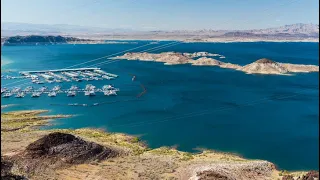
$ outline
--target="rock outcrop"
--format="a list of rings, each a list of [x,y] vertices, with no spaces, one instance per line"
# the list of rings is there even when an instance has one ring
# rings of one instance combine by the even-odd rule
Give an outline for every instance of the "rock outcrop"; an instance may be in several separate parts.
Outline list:
[[[296,73],[294,72],[300,73],[315,72],[319,72],[319,66],[313,65],[301,65],[297,64],[281,63],[277,63],[279,64],[283,67],[287,69],[291,72]]]
[[[282,180],[294,180],[294,179],[293,175],[284,175],[282,178]]]
[[[317,171],[311,171],[309,172],[301,178],[303,179],[301,180],[319,180],[319,172]]]
[[[236,69],[236,70],[240,68],[241,68],[241,66],[236,64],[226,63],[223,62],[212,58],[202,57],[198,59],[191,62],[192,65],[199,66],[218,66],[222,68]]]
[[[32,143],[21,153],[13,156],[15,166],[16,165],[20,172],[24,172],[28,174],[31,174],[43,171],[47,169],[54,169],[76,164],[79,164],[93,161],[97,161],[118,156],[118,152],[110,148],[108,148],[93,142],[88,142],[73,135],[57,132],[47,135]]]
[[[201,65],[208,66],[220,66],[226,63],[224,63],[224,62],[216,60],[216,59],[204,57],[202,57],[200,58],[196,60],[195,59],[193,63],[192,61],[192,65],[196,65],[201,66]]]
[[[220,56],[222,55],[210,53],[206,52],[196,52],[194,53],[183,53],[183,55],[191,58],[201,57],[216,56]]]
[[[272,173],[276,170],[275,166],[271,163],[266,161],[253,161],[251,162],[226,163],[213,164],[195,169],[194,175],[189,179],[194,180],[213,180],[217,179],[226,180],[251,179],[271,179]]]
[[[274,61],[264,58],[262,59],[260,59],[239,69],[240,70],[249,74],[285,74],[289,72],[289,70],[285,68],[278,63]]]
[[[183,64],[190,63],[190,62],[192,59],[188,57],[183,55],[182,53],[168,52],[157,54],[148,53],[144,52],[145,53],[126,53],[122,56],[118,56],[114,58],[109,58],[112,59],[121,59],[134,60],[149,61],[162,62],[168,65],[175,64]]]
[[[264,58],[258,60],[239,69],[240,70],[249,74],[279,74],[298,73],[317,72],[319,72],[319,66],[313,65],[301,65],[297,64],[281,63],[276,62],[269,59]]]
[[[13,167],[13,163],[9,160],[10,159],[2,156],[1,157],[1,180],[26,180],[26,178],[22,176],[13,174],[11,171],[12,167]]]

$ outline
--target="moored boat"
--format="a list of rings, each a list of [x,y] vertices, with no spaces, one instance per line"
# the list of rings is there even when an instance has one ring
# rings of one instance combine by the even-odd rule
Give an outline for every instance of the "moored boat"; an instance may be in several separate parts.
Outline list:
[[[112,90],[106,90],[108,91],[104,91],[104,95],[111,96],[116,96],[117,95],[116,91]]]
[[[22,98],[26,95],[25,94],[24,92],[21,92],[17,93],[15,97],[18,98]]]
[[[57,93],[53,91],[53,92],[48,93],[48,96],[51,97],[56,97]]]
[[[68,91],[67,94],[68,97],[71,97],[76,96],[76,92],[74,91]]]
[[[5,98],[8,98],[12,96],[12,93],[6,93],[2,96]]]
[[[40,97],[41,93],[39,92],[36,92],[32,93],[31,97]]]

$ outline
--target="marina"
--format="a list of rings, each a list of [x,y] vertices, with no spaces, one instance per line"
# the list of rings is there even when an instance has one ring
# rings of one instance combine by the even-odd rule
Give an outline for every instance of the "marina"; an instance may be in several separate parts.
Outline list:
[[[111,85],[105,85],[101,88],[97,88],[91,84],[87,84],[85,88],[83,89],[82,89],[77,86],[72,86],[68,89],[63,89],[62,90],[60,86],[54,86],[51,90],[47,87],[45,86],[41,87],[38,89],[36,89],[31,86],[29,86],[22,90],[21,88],[16,87],[11,89],[11,90],[5,87],[1,89],[1,94],[3,94],[2,98],[8,98],[12,96],[16,98],[22,98],[29,94],[31,98],[32,97],[35,98],[35,97],[39,97],[43,94],[47,94],[47,96],[51,97],[55,97],[59,94],[65,94],[69,97],[73,97],[80,93],[82,93],[86,96],[95,96],[97,92],[98,93],[103,93],[103,95],[108,96],[116,96],[118,91],[121,89],[117,88],[116,88]]]
[[[118,75],[110,73],[104,71],[99,68],[79,68],[75,69],[59,69],[51,70],[29,71],[23,71],[19,72],[20,76],[2,75],[1,74],[1,79],[30,79],[32,83],[36,84],[53,83],[71,82],[73,81],[77,82],[86,81],[90,81],[94,80],[98,81],[103,80],[112,80],[118,77]]]

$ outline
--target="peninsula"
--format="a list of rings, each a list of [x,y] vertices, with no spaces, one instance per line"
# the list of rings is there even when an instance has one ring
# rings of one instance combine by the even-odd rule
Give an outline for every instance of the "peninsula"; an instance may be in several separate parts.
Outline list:
[[[47,110],[34,110],[32,111],[21,111],[1,113],[1,179],[112,179],[187,179],[196,180],[223,179],[227,180],[240,179],[294,179],[301,180],[310,179],[315,179],[319,177],[319,172],[315,171],[305,172],[289,172],[277,169],[273,163],[262,160],[249,160],[233,154],[204,150],[200,153],[195,154],[179,151],[173,148],[167,147],[162,147],[154,149],[149,148],[136,137],[118,133],[109,133],[101,130],[93,129],[77,129],[73,130],[67,129],[43,130],[38,129],[39,125],[46,125],[49,123],[48,119],[68,117],[63,115],[49,116],[38,116]]]
[[[95,44],[103,42],[104,41],[100,41],[88,39],[83,39],[71,37],[64,37],[59,35],[57,36],[47,36],[33,35],[30,35],[26,36],[13,36],[5,38],[1,38],[1,44],[6,46],[23,45],[37,45],[56,44],[68,44],[66,43],[73,44]]]
[[[169,52],[165,52],[157,54],[149,53],[146,52],[142,53],[126,53],[122,56],[118,56],[108,59],[117,59],[136,60],[147,61],[162,62],[166,65],[189,64],[196,66],[217,66],[223,68],[227,68],[242,71],[248,74],[270,74],[287,75],[291,73],[300,73],[315,72],[319,72],[319,66],[315,65],[306,65],[283,63],[279,63],[266,58],[260,59],[250,64],[243,66],[236,64],[228,63],[217,60],[211,57],[215,56],[219,58],[224,58],[224,56],[218,54],[214,54],[206,52],[187,53]],[[194,59],[197,57],[199,59]]]

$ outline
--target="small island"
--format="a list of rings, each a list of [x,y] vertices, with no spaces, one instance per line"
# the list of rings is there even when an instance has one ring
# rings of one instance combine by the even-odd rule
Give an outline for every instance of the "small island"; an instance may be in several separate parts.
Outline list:
[[[298,73],[319,72],[319,66],[315,65],[305,65],[285,63],[281,63],[273,61],[269,59],[263,58],[244,66],[241,65],[223,62],[212,58],[212,56],[216,56],[220,58],[224,58],[224,56],[218,54],[214,54],[206,52],[190,53],[166,52],[161,53],[157,54],[144,52],[145,53],[141,53],[126,53],[122,56],[118,56],[108,59],[115,59],[136,60],[147,61],[162,62],[166,65],[189,64],[196,66],[217,66],[221,68],[227,68],[242,71],[248,74],[265,74],[286,75],[290,75],[290,73]]]

